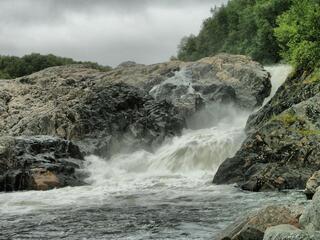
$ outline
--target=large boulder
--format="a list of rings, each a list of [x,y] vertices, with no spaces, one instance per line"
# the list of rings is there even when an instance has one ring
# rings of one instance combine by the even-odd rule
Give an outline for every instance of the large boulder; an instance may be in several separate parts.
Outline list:
[[[45,190],[67,186],[75,186],[83,184],[81,175],[76,172],[81,166],[83,162],[83,156],[81,153],[79,148],[70,141],[48,136],[34,136],[32,137],[0,137],[0,191],[35,190]]]
[[[184,63],[179,65],[179,71],[176,71],[173,76],[163,81],[158,81],[156,85],[151,89],[150,93],[157,99],[165,99],[169,101],[179,108],[179,99],[186,97],[195,99],[188,104],[193,111],[189,111],[187,117],[199,109],[199,103],[218,103],[227,104],[231,103],[243,108],[251,110],[262,104],[264,99],[269,96],[271,88],[270,75],[264,70],[262,66],[246,57],[235,55],[222,54],[215,56],[202,59],[196,62]],[[201,102],[196,100],[201,98]]]
[[[295,226],[299,226],[299,218],[304,208],[297,206],[289,206],[291,207],[283,206],[269,206],[264,208],[249,215],[248,216],[238,220],[216,237],[216,240],[262,240],[266,229],[272,226],[275,226],[281,224],[290,224]]]
[[[53,67],[42,71],[13,81],[5,85],[2,96],[5,100],[4,110],[0,115],[0,135],[18,136],[25,135],[29,136],[36,135],[50,135],[74,141],[79,144],[86,153],[94,153],[105,155],[118,151],[120,147],[128,149],[140,146],[148,148],[160,143],[167,137],[178,135],[184,126],[184,121],[171,104],[164,101],[155,101],[147,92],[132,86],[122,83],[111,84],[102,79],[104,73],[79,66]]]
[[[271,87],[270,76],[259,63],[253,61],[248,57],[240,55],[219,54],[215,56],[204,58],[195,62],[186,62],[174,61],[152,65],[130,64],[122,64],[117,68],[107,73],[104,78],[110,82],[124,82],[131,85],[151,91],[152,95],[157,99],[165,99],[176,105],[177,99],[189,94],[188,99],[193,95],[194,102],[188,104],[190,108],[197,109],[197,100],[201,95],[202,101],[229,103],[233,103],[242,108],[252,110],[258,106],[262,105],[264,99],[270,95]]]
[[[259,111],[251,116],[247,124],[247,130],[248,136],[241,148],[235,155],[235,156],[224,161],[219,168],[214,178],[213,182],[218,184],[237,183],[245,190],[256,191],[280,189],[291,189],[296,188],[301,189],[305,189],[305,184],[314,172],[320,169],[320,107],[319,103],[320,99],[320,82],[317,75],[310,75],[297,73],[289,78],[280,88],[270,102]]]

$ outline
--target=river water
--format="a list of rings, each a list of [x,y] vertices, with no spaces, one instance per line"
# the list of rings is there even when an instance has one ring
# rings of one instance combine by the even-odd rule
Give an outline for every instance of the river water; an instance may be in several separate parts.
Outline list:
[[[260,207],[279,202],[283,203],[304,202],[303,193],[290,191],[286,192],[254,193],[244,192],[231,185],[225,185],[217,186],[212,184],[213,175],[221,162],[235,153],[240,146],[245,137],[243,129],[249,113],[238,110],[230,106],[212,106],[207,110],[207,116],[217,116],[209,127],[206,121],[205,128],[201,128],[201,122],[197,122],[197,127],[192,130],[187,130],[180,136],[167,141],[156,151],[152,153],[140,150],[130,154],[118,154],[107,160],[94,156],[87,156],[87,165],[84,170],[89,174],[88,185],[79,187],[70,187],[48,191],[35,191],[8,193],[0,193],[0,239],[148,239],[213,239],[216,234],[237,218]],[[284,80],[290,69],[286,65],[267,68],[272,73],[273,93]]]

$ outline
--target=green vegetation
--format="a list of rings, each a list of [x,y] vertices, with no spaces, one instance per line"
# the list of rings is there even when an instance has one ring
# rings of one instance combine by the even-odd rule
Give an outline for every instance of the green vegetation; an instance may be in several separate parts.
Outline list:
[[[281,55],[289,62],[296,67],[305,70],[312,70],[320,66],[320,0],[294,0],[292,6],[289,11],[286,12],[278,18],[278,25],[280,26],[275,29],[275,34],[281,47]]]
[[[315,68],[312,73],[308,76],[306,80],[304,80],[304,83],[307,84],[319,83],[320,81],[320,68]]]
[[[298,131],[299,133],[300,134],[304,136],[309,136],[320,135],[320,130],[318,129],[303,129]]]
[[[91,68],[97,69],[103,71],[109,71],[111,68],[107,66],[102,66],[96,63],[90,62],[85,62],[75,61],[70,58],[64,58],[55,56],[51,54],[47,55],[42,55],[34,53],[33,54],[22,56],[24,57],[6,56],[0,56],[0,79],[10,79],[27,75],[41,70],[49,67],[56,66],[68,65],[73,64],[83,64]]]
[[[213,55],[222,52],[237,54],[243,54],[251,56],[255,60],[265,63],[273,63],[281,60],[280,52],[280,48],[274,35],[274,28],[277,27],[277,17],[289,9],[292,4],[292,0],[230,0],[227,5],[212,10],[212,16],[204,21],[202,28],[198,36],[192,36],[183,38],[178,48],[178,58],[181,60],[196,60],[203,57]]]
[[[318,129],[307,124],[306,123],[301,116],[297,116],[294,112],[286,112],[278,115],[274,115],[270,120],[270,122],[271,122],[275,121],[280,122],[289,130],[293,132],[295,132],[303,136],[307,137],[309,136],[320,135],[320,129]]]
[[[295,68],[310,71],[312,71],[320,66],[320,0],[230,0],[227,5],[212,10],[212,16],[204,21],[202,28],[198,36],[193,35],[183,38],[178,48],[178,58],[181,60],[193,60],[223,52],[235,54],[243,54],[251,56],[253,59],[265,63],[276,63],[283,59],[292,64]]]
[[[284,124],[284,125],[289,126],[300,120],[295,114],[291,113],[287,112],[289,113],[283,113],[279,115],[273,116],[271,119],[271,121],[279,121]]]

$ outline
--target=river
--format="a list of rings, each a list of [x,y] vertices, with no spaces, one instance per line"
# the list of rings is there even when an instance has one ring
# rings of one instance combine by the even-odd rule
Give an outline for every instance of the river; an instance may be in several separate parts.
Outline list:
[[[88,185],[79,187],[70,187],[45,191],[34,191],[7,193],[0,194],[0,239],[130,239],[134,240],[143,239],[213,239],[216,234],[237,218],[260,207],[279,202],[304,202],[304,197],[301,192],[295,191],[259,193],[244,192],[232,185],[213,185],[212,180],[215,172],[221,162],[235,153],[245,138],[244,127],[250,113],[241,111],[230,106],[220,106],[212,105],[204,112],[202,116],[213,116],[210,125],[207,118],[203,123],[198,121],[192,130],[185,130],[181,136],[168,140],[158,149],[154,153],[138,150],[130,154],[118,154],[109,159],[105,159],[95,156],[86,156],[87,164],[84,170],[88,175]],[[290,71],[290,67],[283,65],[266,68],[272,73],[273,95]]]

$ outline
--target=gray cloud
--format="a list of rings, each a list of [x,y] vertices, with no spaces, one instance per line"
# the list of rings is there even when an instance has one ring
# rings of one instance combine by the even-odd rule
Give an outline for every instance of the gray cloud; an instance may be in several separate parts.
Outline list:
[[[176,47],[183,36],[199,31],[202,20],[210,15],[210,7],[220,4],[228,0],[93,0],[0,0],[0,54],[23,55],[31,52],[50,53],[82,60],[96,61],[102,64],[115,65],[125,60],[133,60],[143,63],[152,63],[165,61],[176,52]]]

